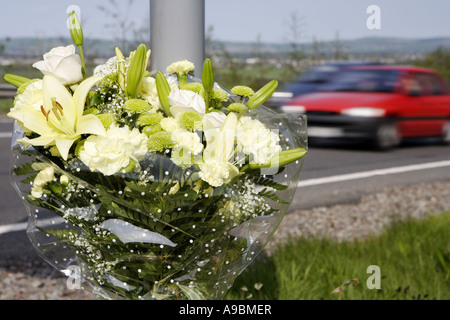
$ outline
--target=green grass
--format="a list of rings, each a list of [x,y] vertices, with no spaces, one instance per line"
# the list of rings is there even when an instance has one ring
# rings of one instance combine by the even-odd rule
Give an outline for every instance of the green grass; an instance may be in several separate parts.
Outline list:
[[[327,239],[295,239],[279,247],[273,255],[255,263],[240,275],[228,293],[226,299],[293,300],[316,300],[320,299],[331,300],[338,299],[347,300],[372,300],[429,299],[446,300],[450,299],[450,212],[420,221],[406,221],[394,223],[392,227],[380,236],[358,241],[340,243]],[[369,289],[366,283],[373,273],[366,273],[369,265],[377,265],[380,269],[380,289]],[[331,292],[341,286],[341,294]],[[255,289],[255,284],[263,284],[260,290]]]
[[[9,111],[13,106],[13,100],[12,98],[10,99],[0,99],[0,114],[5,114],[9,112]]]

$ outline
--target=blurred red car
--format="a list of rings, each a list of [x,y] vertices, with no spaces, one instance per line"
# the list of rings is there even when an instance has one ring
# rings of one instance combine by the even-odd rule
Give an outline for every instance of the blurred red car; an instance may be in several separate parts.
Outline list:
[[[381,65],[373,66],[353,67],[339,74],[337,78],[320,92],[305,95],[294,98],[281,107],[281,111],[287,113],[306,113],[308,121],[308,137],[313,138],[355,138],[368,140],[378,148],[385,149],[397,146],[404,138],[415,137],[439,137],[443,142],[450,143],[450,88],[436,72],[425,68],[402,66],[391,66]]]

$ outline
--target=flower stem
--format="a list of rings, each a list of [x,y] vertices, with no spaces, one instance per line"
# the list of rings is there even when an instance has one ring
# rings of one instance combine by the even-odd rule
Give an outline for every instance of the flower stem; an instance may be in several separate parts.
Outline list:
[[[80,44],[80,46],[78,46],[79,51],[81,60],[82,68],[82,70],[83,80],[87,79],[86,78],[86,73],[85,60],[84,55],[83,48]]]

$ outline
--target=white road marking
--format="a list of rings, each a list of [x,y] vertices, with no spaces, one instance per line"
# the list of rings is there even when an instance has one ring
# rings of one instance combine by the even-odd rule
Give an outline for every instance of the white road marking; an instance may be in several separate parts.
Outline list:
[[[27,227],[28,223],[16,223],[18,224],[13,224],[0,226],[0,235],[2,234],[11,233],[9,232],[23,231],[27,229]]]
[[[302,187],[313,186],[332,183],[347,181],[372,177],[376,176],[387,175],[424,170],[445,167],[450,167],[450,160],[419,164],[395,167],[353,173],[306,180],[302,181],[298,184],[298,187]],[[0,226],[0,235],[12,232],[23,231],[27,229],[28,223],[19,223],[15,224]],[[52,223],[56,219],[50,219],[46,222]]]
[[[5,138],[9,139],[12,138],[12,132],[0,132],[0,139]]]
[[[5,225],[0,226],[0,235],[9,233],[14,232],[23,231],[27,230],[28,226],[28,222],[22,222],[24,223],[20,223]],[[54,217],[56,218],[51,218],[43,220],[42,219],[39,223],[40,226],[44,226],[63,223],[65,221],[63,218],[59,217]]]
[[[450,166],[450,160],[445,160],[443,161],[433,162],[420,164],[410,165],[380,169],[354,173],[332,176],[320,178],[304,180],[299,182],[298,187],[302,187],[313,186],[332,183],[347,181],[366,178],[370,178],[375,176],[388,175],[409,172],[430,169]]]

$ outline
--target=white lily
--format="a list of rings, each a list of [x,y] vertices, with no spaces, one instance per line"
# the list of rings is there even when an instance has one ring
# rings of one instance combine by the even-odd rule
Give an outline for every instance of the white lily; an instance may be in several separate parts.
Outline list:
[[[103,79],[99,77],[92,77],[87,79],[80,84],[72,96],[65,86],[53,76],[48,75],[43,78],[43,104],[40,111],[32,110],[22,110],[12,111],[7,115],[21,123],[25,130],[31,131],[41,136],[30,140],[26,137],[17,141],[25,145],[42,146],[56,146],[64,160],[67,160],[70,149],[75,142],[84,134],[106,135],[105,129],[99,119],[93,115],[83,115],[86,98],[91,88]]]
[[[214,187],[218,187],[226,183],[228,183],[239,174],[239,170],[230,160],[233,156],[235,149],[236,128],[238,120],[235,113],[230,113],[226,118],[223,124],[219,130],[208,120],[204,119],[204,130],[207,146],[203,154],[203,162],[198,164],[200,169],[199,175],[201,179],[207,182]]]

